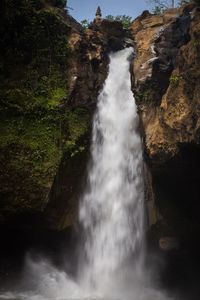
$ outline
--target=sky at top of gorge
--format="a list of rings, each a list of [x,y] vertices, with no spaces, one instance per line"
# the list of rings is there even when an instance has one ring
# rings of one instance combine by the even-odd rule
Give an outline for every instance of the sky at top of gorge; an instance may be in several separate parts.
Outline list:
[[[110,15],[116,16],[117,15],[126,15],[130,16],[134,19],[135,18],[142,13],[142,11],[146,10],[147,9],[151,10],[151,5],[146,2],[148,1],[144,0],[68,0],[68,7],[72,8],[73,9],[69,9],[69,13],[79,22],[84,19],[89,19],[87,20],[92,21],[94,19],[97,7],[100,6],[101,8],[103,17]]]
[[[138,16],[145,10],[150,10],[150,12],[155,5],[151,4],[149,0],[68,0],[67,2],[69,7],[73,9],[69,9],[70,14],[79,22],[85,19],[91,21],[94,19],[97,7],[100,6],[101,8],[103,17],[110,15],[116,16],[119,15],[126,15],[130,16],[134,19]],[[175,0],[175,4],[177,4],[179,0]],[[168,1],[169,4],[171,0],[162,0],[164,1]]]

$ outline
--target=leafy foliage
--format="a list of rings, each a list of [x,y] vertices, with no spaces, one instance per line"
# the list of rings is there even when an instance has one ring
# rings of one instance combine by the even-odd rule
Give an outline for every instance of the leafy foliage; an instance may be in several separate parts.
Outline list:
[[[176,74],[172,75],[171,74],[170,80],[170,82],[174,87],[178,86],[179,82],[182,80],[182,76],[178,75],[174,75]]]
[[[145,0],[149,3],[154,6],[152,10],[153,13],[157,15],[162,14],[164,10],[171,8],[171,7],[184,5],[190,3],[197,4],[195,5],[200,5],[200,0],[182,0],[178,1],[174,0]]]
[[[175,0],[148,0],[146,1],[156,6],[165,8],[166,9],[172,7],[176,6],[175,5],[176,0],[175,2]]]
[[[88,28],[90,23],[88,19],[85,19],[80,22],[80,23],[85,30]]]
[[[113,15],[107,15],[105,18],[112,21],[118,21],[122,23],[124,28],[127,29],[129,29],[132,21],[132,17],[125,15],[111,16]]]
[[[179,2],[179,5],[183,5],[188,3],[192,3],[198,5],[200,5],[200,0],[183,0]]]
[[[67,0],[56,0],[55,3],[56,6],[63,8],[67,6]]]
[[[158,15],[162,14],[165,9],[165,7],[161,5],[160,6],[156,5],[152,10],[153,14]]]
[[[175,4],[177,4],[175,0],[146,0],[148,4],[154,5],[153,9],[152,10],[153,13],[157,15],[161,14],[166,9],[171,8],[175,6]]]
[[[84,110],[70,110],[65,108],[68,97],[68,89],[66,79],[67,68],[71,55],[68,45],[68,35],[70,31],[64,20],[64,14],[60,7],[64,6],[66,1],[42,0],[38,1],[30,0],[3,0],[1,4],[0,17],[0,33],[1,37],[0,44],[0,162],[2,167],[0,171],[0,183],[1,211],[0,218],[4,215],[10,213],[14,210],[22,211],[30,208],[41,209],[41,205],[48,193],[64,151],[68,152],[70,157],[83,150],[78,142],[89,128],[88,113]]]

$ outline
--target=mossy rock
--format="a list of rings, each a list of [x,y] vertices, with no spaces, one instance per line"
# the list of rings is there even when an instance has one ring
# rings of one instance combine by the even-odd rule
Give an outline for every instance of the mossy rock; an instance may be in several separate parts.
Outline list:
[[[74,160],[85,149],[85,145],[82,141],[83,136],[87,135],[90,129],[90,115],[86,109],[77,108],[73,110],[67,108],[68,98],[67,70],[71,58],[71,54],[68,45],[69,34],[71,29],[66,25],[65,18],[66,13],[63,9],[66,1],[45,1],[22,0],[18,1],[10,0],[3,0],[1,4],[2,9],[0,15],[0,33],[2,38],[0,42],[0,151],[0,163],[2,167],[0,173],[0,222],[7,222],[14,215],[43,210],[56,175],[63,157]]]
[[[66,110],[64,111],[53,111],[47,115],[42,115],[41,118],[30,116],[16,116],[1,120],[0,133],[0,161],[2,166],[0,176],[0,192],[2,201],[1,204],[1,212],[3,216],[14,212],[32,209],[41,210],[45,202],[53,182],[63,155],[66,152],[69,160],[85,150],[85,145],[80,144],[79,140],[89,131],[89,116],[86,110],[80,109],[73,111]]]

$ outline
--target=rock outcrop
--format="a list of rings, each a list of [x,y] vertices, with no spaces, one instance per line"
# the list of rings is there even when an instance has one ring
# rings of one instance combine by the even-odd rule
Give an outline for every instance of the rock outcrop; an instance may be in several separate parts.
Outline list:
[[[134,90],[137,102],[141,115],[144,128],[146,150],[149,157],[152,161],[158,162],[158,160],[168,159],[178,153],[181,143],[194,142],[198,143],[198,121],[193,121],[198,119],[197,115],[199,114],[198,105],[199,98],[198,91],[198,47],[194,40],[198,40],[199,13],[194,11],[190,13],[185,8],[185,11],[174,9],[161,16],[143,15],[137,19],[132,26],[132,32],[135,37],[136,49],[136,58],[133,65],[134,81]]]
[[[159,238],[165,236],[180,236],[184,241],[192,239],[199,234],[200,230],[197,213],[200,207],[198,199],[199,187],[197,183],[200,179],[197,165],[200,161],[199,146],[200,141],[199,134],[200,101],[199,78],[200,61],[199,40],[200,13],[198,8],[190,4],[184,7],[166,11],[163,15],[155,16],[145,12],[132,23],[132,33],[135,41],[136,55],[133,65],[133,89],[135,94],[144,134],[145,158],[151,172],[154,200],[154,204],[149,204],[150,214],[155,216],[152,231]]]
[[[45,214],[51,227],[61,229],[74,225],[77,220],[78,204],[82,190],[88,157],[88,153],[90,142],[90,134],[91,122],[96,105],[98,95],[102,87],[107,75],[107,71],[109,60],[109,53],[124,48],[126,41],[126,34],[120,22],[99,19],[97,24],[96,19],[90,25],[88,29],[84,31],[72,31],[69,37],[69,44],[71,51],[71,58],[67,73],[69,80],[69,99],[64,105],[73,110],[79,108],[83,109],[87,112],[88,118],[88,125],[87,130],[77,142],[73,153],[69,152],[64,153],[63,157],[56,176],[50,193],[48,197],[47,205],[45,209]],[[81,114],[76,119],[80,118],[81,122]]]
[[[79,33],[75,32],[70,36],[69,43],[72,49],[73,57],[68,73],[70,81],[70,86],[69,105],[73,106],[77,105],[95,107],[97,96],[102,87],[102,85],[105,80],[107,74],[108,60],[108,54],[112,51],[116,51],[124,48],[125,38],[126,34],[121,23],[116,21],[111,21],[104,19],[100,19],[97,23],[95,18],[87,30],[83,33]]]

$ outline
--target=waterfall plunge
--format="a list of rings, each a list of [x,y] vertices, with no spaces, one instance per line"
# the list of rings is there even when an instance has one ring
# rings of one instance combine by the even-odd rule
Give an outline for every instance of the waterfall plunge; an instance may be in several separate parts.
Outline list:
[[[85,246],[84,281],[91,287],[97,289],[102,286],[102,281],[107,285],[111,278],[115,278],[117,273],[122,270],[126,261],[131,256],[137,260],[137,266],[142,257],[143,223],[143,202],[144,194],[143,189],[142,166],[142,152],[141,139],[138,132],[138,119],[137,110],[131,89],[130,72],[129,73],[130,64],[129,60],[133,52],[132,47],[113,54],[110,57],[109,73],[102,91],[98,98],[97,111],[94,118],[91,151],[92,161],[88,177],[88,188],[85,192],[80,207],[80,220],[83,226],[85,233]],[[83,276],[81,264],[81,277]]]
[[[169,300],[163,293],[153,288],[152,280],[143,266],[143,229],[144,225],[143,204],[142,152],[141,139],[138,132],[138,119],[136,105],[132,94],[129,68],[130,64],[129,59],[134,51],[129,48],[110,55],[109,73],[103,89],[98,99],[97,111],[94,117],[91,151],[91,162],[88,174],[88,184],[80,205],[80,221],[84,230],[84,245],[81,249],[81,260],[78,279],[73,280],[63,271],[56,270],[49,262],[43,259],[38,263],[27,257],[24,277],[20,283],[17,291],[0,293],[0,299],[27,300],[47,300],[88,299],[141,300]]]

